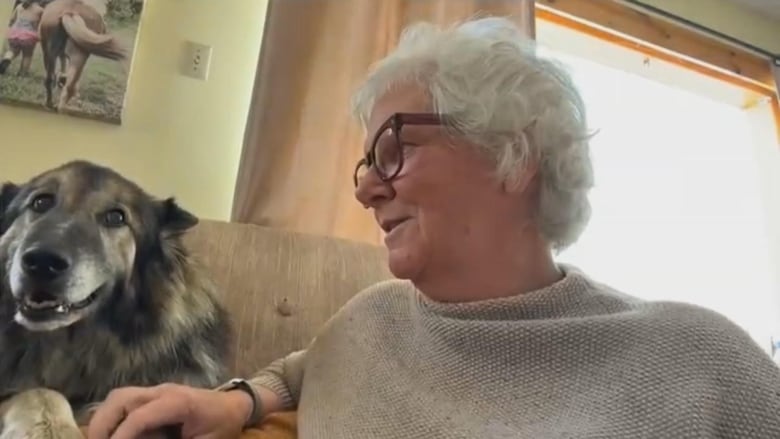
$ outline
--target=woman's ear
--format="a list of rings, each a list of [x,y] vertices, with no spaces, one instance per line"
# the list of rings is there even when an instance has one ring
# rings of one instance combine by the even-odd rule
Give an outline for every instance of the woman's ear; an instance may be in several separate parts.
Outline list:
[[[518,194],[527,190],[538,174],[539,167],[538,162],[532,161],[534,162],[528,161],[523,167],[513,170],[503,181],[503,188],[508,193]]]
[[[526,126],[520,135],[518,141],[522,143],[523,148],[526,152],[523,162],[509,173],[504,182],[504,189],[509,193],[519,194],[527,190],[531,184],[535,181],[540,169],[540,163],[538,155],[532,153],[532,142],[534,142],[533,134],[537,121],[534,120]]]

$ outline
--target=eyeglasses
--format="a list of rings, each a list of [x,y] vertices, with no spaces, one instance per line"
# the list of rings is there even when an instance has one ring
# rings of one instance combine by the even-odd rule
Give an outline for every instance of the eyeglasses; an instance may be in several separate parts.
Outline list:
[[[365,157],[359,160],[356,166],[353,177],[355,188],[365,175],[372,166],[381,180],[385,182],[390,181],[400,173],[404,163],[403,145],[400,136],[400,132],[403,125],[440,125],[444,124],[444,118],[438,114],[426,113],[395,113],[382,124],[376,133]]]

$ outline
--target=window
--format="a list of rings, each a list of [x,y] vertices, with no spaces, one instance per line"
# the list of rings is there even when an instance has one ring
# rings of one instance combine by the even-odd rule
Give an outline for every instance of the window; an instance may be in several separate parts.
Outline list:
[[[777,279],[777,232],[770,213],[780,211],[780,198],[772,197],[769,179],[780,174],[778,151],[771,117],[755,116],[768,108],[748,111],[735,104],[735,97],[745,94],[735,87],[674,66],[646,59],[641,55],[550,24],[538,23],[537,37],[543,50],[566,63],[585,97],[591,127],[599,131],[590,144],[597,184],[591,195],[593,216],[581,240],[557,258],[578,266],[591,276],[629,294],[652,300],[673,300],[697,304],[719,312],[745,329],[769,353],[770,339],[780,324],[780,292]]]

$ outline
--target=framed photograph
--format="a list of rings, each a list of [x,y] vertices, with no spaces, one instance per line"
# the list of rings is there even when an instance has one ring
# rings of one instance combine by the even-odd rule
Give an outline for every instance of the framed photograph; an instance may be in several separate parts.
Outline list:
[[[3,24],[0,46],[0,103],[38,108],[45,110],[121,124],[129,73],[137,41],[137,35],[145,0],[0,0],[0,18],[9,17]]]

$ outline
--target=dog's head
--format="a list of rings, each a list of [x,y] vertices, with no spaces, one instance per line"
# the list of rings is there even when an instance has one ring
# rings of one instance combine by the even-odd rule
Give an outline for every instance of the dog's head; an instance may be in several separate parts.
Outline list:
[[[69,326],[89,316],[119,292],[126,292],[138,275],[149,268],[141,266],[151,259],[159,261],[177,257],[179,234],[197,224],[196,217],[179,207],[172,198],[161,200],[153,198],[135,184],[108,168],[81,161],[74,161],[41,174],[22,185],[7,183],[0,190],[0,276],[0,296],[9,290],[16,304],[15,321],[30,330],[49,331]]]

